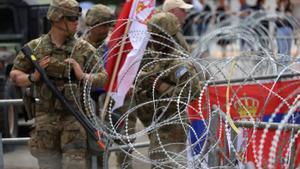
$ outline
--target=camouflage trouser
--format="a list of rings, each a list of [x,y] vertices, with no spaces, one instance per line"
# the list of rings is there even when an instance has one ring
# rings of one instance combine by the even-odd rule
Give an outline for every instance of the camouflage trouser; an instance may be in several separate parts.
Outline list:
[[[186,147],[186,131],[181,124],[174,124],[160,127],[156,130],[152,131],[148,136],[150,140],[150,144],[149,151],[150,158],[153,162],[152,168],[160,168],[171,169],[178,168],[178,163],[185,163],[186,155],[182,152]],[[149,105],[145,105],[139,108],[133,113],[131,112],[128,118],[128,135],[135,133],[135,128],[137,117],[142,122],[145,127],[150,126],[153,120],[161,114],[154,114],[153,105],[151,104]],[[118,168],[123,169],[132,169],[132,158],[126,154],[131,153],[130,150],[127,152],[120,151],[116,152]],[[159,122],[171,117],[177,113],[174,103],[164,114]],[[122,113],[127,112],[130,107],[133,107],[127,99],[122,107],[115,111],[117,111]],[[140,95],[142,96],[136,98],[138,103],[146,103],[150,99],[146,96]],[[182,117],[184,123],[188,122],[183,119],[186,119],[186,114],[183,111]],[[120,131],[121,134],[125,134],[125,127],[122,128],[124,129]],[[164,149],[165,150],[161,149],[163,144]],[[173,158],[174,161],[171,161],[170,158]],[[155,160],[159,160],[156,164]],[[135,140],[131,140],[132,143]],[[160,139],[161,145],[159,142]]]
[[[128,153],[131,154],[131,150],[128,150],[126,153],[122,151],[117,151],[116,153],[117,163],[117,167],[120,168],[124,169],[124,168],[128,169],[132,169],[133,168],[132,164],[132,160],[131,156],[128,155]],[[119,132],[123,135],[130,135],[135,133],[136,119],[137,121],[136,116],[134,112],[131,112],[127,118],[124,120],[127,121],[127,124],[123,124],[128,126],[127,130],[128,128],[127,134],[125,130],[125,126]],[[116,110],[117,112],[124,113],[130,108],[129,102],[127,101],[125,101],[124,106]],[[120,144],[126,144],[127,142],[127,140],[123,140]],[[132,143],[136,140],[130,140],[131,144]]]
[[[83,127],[78,123],[74,117],[70,115],[66,116],[63,116],[64,112],[57,113],[41,112],[37,112],[35,120],[35,128],[31,134],[31,138],[29,143],[31,154],[37,158],[39,163],[40,169],[73,169],[77,168],[84,169],[88,169],[88,164],[87,160],[88,156],[87,149],[87,140],[85,131]]]
[[[106,126],[111,127],[111,123],[109,117],[110,117],[114,118],[112,120],[114,121],[119,119],[117,118],[121,118],[122,114],[126,112],[129,109],[130,105],[130,100],[126,99],[123,106],[114,111],[114,115],[109,116],[108,112],[105,117]],[[132,169],[132,161],[130,157],[126,155],[128,154],[118,151],[116,152],[117,162],[117,168],[121,168]],[[128,134],[132,134],[136,131],[134,129],[135,127],[136,119],[135,115],[131,114],[128,118]],[[95,103],[96,110],[101,112],[103,107],[106,94],[101,94],[98,99],[97,103]],[[93,152],[93,154],[97,156],[97,167],[98,169],[102,169],[103,168],[103,164],[105,159],[103,159],[103,154],[102,154],[98,152]],[[124,127],[126,126],[118,126],[120,127],[116,127],[117,132],[120,132],[120,134],[125,135],[125,132]],[[120,144],[124,144],[125,140],[122,141],[118,140],[114,140]],[[134,140],[131,141],[134,142]]]
[[[129,135],[134,134],[135,132],[136,119],[136,115],[132,111],[129,116],[126,116],[123,121],[123,126],[120,126],[115,128],[120,134],[124,135],[128,134]],[[106,114],[105,121],[106,121],[108,126],[111,127],[110,120],[115,121],[119,119],[124,117],[123,115],[133,106],[131,104],[135,105],[131,101],[130,97],[127,97],[124,102],[124,105],[114,111],[114,115],[110,116],[111,117],[116,119],[109,119],[109,118],[109,114]],[[116,151],[117,164],[117,168],[124,169],[132,169],[132,158],[127,154],[129,153],[130,155],[131,151],[129,149],[126,153],[122,151]],[[127,140],[115,140],[115,142],[121,145],[127,144]],[[125,128],[126,122],[127,120],[127,128],[128,130],[126,134]],[[103,103],[105,96],[104,94],[101,99]],[[103,160],[103,158],[99,157],[98,160]],[[134,142],[134,140],[130,140],[130,142]],[[100,167],[99,164],[98,167]]]
[[[183,151],[186,147],[186,137],[187,133],[184,132],[188,130],[182,124],[176,123],[177,124],[168,125],[160,127],[152,131],[148,135],[150,140],[149,155],[152,162],[152,168],[161,168],[170,169],[179,168],[179,164],[185,163],[186,155]],[[167,105],[170,107],[164,112],[163,116],[158,109],[154,115],[153,104],[149,103],[151,104],[143,106],[136,110],[136,114],[145,127],[151,126],[153,120],[157,120],[160,115],[160,120],[157,121],[157,123],[161,122],[165,120],[178,114],[175,104]],[[147,96],[141,95],[137,98],[137,102],[141,103],[145,103],[150,100]],[[186,118],[186,113],[182,111],[181,118],[183,119],[183,123],[187,123]],[[156,107],[166,106],[161,104]]]

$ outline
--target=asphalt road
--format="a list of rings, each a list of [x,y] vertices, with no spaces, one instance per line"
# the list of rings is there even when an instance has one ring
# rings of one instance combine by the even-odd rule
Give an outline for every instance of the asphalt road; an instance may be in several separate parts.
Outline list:
[[[8,152],[7,151],[4,155],[4,169],[38,169],[38,163],[36,159],[32,156],[31,155],[27,147],[28,146],[23,145],[21,146],[19,146],[15,147],[15,150]],[[133,164],[134,169],[142,169],[140,168],[146,169],[150,169],[150,165],[134,159]],[[116,164],[115,158],[115,154],[113,152],[109,160],[109,169],[117,169]],[[141,150],[141,152],[146,152],[147,150],[148,149],[144,148],[139,150]]]

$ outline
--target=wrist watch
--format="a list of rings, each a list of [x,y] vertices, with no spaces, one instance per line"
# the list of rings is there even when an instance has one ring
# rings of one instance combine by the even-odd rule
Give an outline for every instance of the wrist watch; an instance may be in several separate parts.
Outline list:
[[[28,78],[31,83],[34,83],[35,81],[34,73],[33,75],[32,73],[28,75]]]

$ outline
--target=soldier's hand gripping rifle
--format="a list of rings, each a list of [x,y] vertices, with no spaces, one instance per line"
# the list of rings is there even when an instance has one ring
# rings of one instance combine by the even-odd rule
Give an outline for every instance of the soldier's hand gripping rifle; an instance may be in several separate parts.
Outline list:
[[[47,86],[53,93],[54,95],[62,104],[68,111],[72,113],[72,114],[79,122],[85,129],[93,138],[94,139],[101,150],[105,150],[106,146],[102,139],[103,137],[103,132],[100,131],[95,128],[90,121],[86,120],[86,119],[83,114],[78,111],[78,110],[73,108],[68,102],[65,97],[61,94],[57,88],[49,79],[45,71],[38,63],[30,48],[26,45],[21,49],[27,59],[31,62],[37,71],[41,74],[41,78]]]

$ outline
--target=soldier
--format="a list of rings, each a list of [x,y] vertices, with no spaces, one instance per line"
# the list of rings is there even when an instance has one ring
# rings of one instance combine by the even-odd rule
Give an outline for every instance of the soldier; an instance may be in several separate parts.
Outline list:
[[[153,15],[148,24],[148,29],[151,34],[150,49],[150,56],[145,55],[141,66],[142,76],[138,80],[136,99],[137,105],[153,101],[155,99],[164,99],[164,101],[160,101],[140,107],[135,111],[138,117],[144,125],[145,127],[154,126],[159,126],[159,127],[149,133],[150,144],[149,153],[152,163],[152,168],[178,168],[183,161],[180,157],[186,155],[182,152],[186,147],[186,129],[182,123],[187,123],[185,108],[185,105],[181,104],[176,105],[178,101],[188,102],[189,93],[195,94],[197,90],[198,79],[196,76],[196,70],[190,63],[185,61],[185,59],[178,59],[184,55],[181,51],[174,50],[175,45],[174,40],[167,39],[167,37],[175,38],[177,33],[180,33],[180,24],[177,19],[173,14],[166,12],[160,12]],[[169,118],[173,118],[168,125],[161,126],[157,125],[171,119]],[[171,60],[162,60],[167,58],[171,58]],[[173,158],[177,163],[176,163],[169,158]],[[153,94],[153,85],[155,89]]]
[[[51,21],[52,25],[49,33],[27,43],[38,60],[41,67],[44,68],[50,80],[73,106],[80,106],[78,99],[80,98],[80,90],[79,85],[82,80],[87,80],[92,82],[94,86],[103,86],[107,78],[106,72],[98,62],[98,56],[94,56],[95,48],[87,42],[83,40],[75,40],[74,35],[78,23],[78,19],[81,14],[81,9],[75,0],[53,0],[48,11],[47,18]],[[25,58],[24,54],[20,52],[14,61],[13,69],[9,75],[17,85],[23,87],[34,85],[36,89],[36,94],[40,101],[35,104],[35,122],[29,144],[32,155],[37,158],[41,169],[72,169],[77,168],[84,169],[88,168],[87,161],[88,154],[87,149],[86,133],[84,129],[71,113],[67,111],[42,80],[39,73],[34,68],[30,61]],[[99,71],[93,73],[91,69]],[[97,65],[96,69],[92,68]]]
[[[91,43],[95,48],[97,48],[100,56],[103,56],[103,59],[105,59],[105,53],[107,46],[104,41],[107,37],[109,32],[109,28],[112,26],[114,15],[108,7],[99,3],[86,12],[85,23],[90,28],[84,39]],[[128,169],[132,169],[132,161],[126,154],[119,150],[116,154],[117,160],[117,164],[118,168],[123,168],[125,162]],[[130,100],[128,95],[123,106],[114,111],[112,115],[113,121],[117,121],[120,116],[127,111],[130,106]],[[128,119],[129,131],[131,135],[135,132],[131,128],[135,128],[136,119],[134,115],[130,115]],[[99,155],[98,162],[98,168],[102,168],[102,163],[103,159]],[[99,91],[92,92],[92,97],[96,100],[99,95]],[[101,94],[99,102],[103,102],[105,94]],[[123,127],[118,127],[119,131],[124,135],[124,129],[120,129]],[[107,113],[106,120],[109,124],[108,114]],[[120,140],[118,143],[123,144]],[[99,104],[97,109],[99,111]]]
[[[139,105],[153,101],[152,92],[152,86],[157,74],[160,72],[178,64],[172,71],[157,79],[157,84],[155,87],[155,95],[162,99],[171,98],[178,96],[184,83],[191,75],[195,75],[195,69],[188,63],[181,64],[182,62],[175,59],[171,61],[159,62],[146,67],[145,70],[141,69],[143,75],[137,79],[138,85],[134,88],[138,91],[134,91],[135,103],[139,108],[128,116],[128,129],[127,134],[133,134],[135,131],[136,117],[139,118],[145,127],[149,127],[155,119],[160,116],[162,120],[169,118],[174,115],[179,114],[176,109],[176,103],[171,104],[164,102],[158,103],[157,107],[169,107],[165,112],[155,111],[153,108],[153,104],[139,107]],[[175,52],[174,48],[181,50],[175,44],[178,36],[181,32],[180,24],[177,18],[173,14],[166,12],[156,12],[149,21],[148,28],[152,35],[152,42],[150,42],[146,53],[151,53],[151,55],[145,55],[141,64],[141,68],[153,61],[157,61],[161,59],[175,55],[182,56],[186,51]],[[180,125],[169,125],[171,126],[160,127],[157,132],[163,145],[167,145],[169,143],[175,143],[174,145],[166,147],[167,151],[170,151],[178,155],[181,151],[185,149],[186,138],[184,133],[185,129]],[[174,168],[177,166],[173,163],[167,162],[166,158],[169,158],[163,152],[155,153],[161,150],[156,133],[153,132],[148,135],[150,140],[150,146],[149,151],[150,157],[153,161],[152,168],[156,167],[169,168]],[[132,160],[128,157],[127,153],[131,153],[130,150],[126,153],[122,152],[117,152],[117,157],[118,167],[130,169],[132,168]],[[123,113],[127,111],[132,106],[129,104],[130,98],[127,98],[123,107],[118,110]],[[198,78],[194,78],[190,83],[191,84],[193,93],[195,94],[197,90]],[[182,97],[187,97],[187,92],[185,87]],[[185,113],[183,113],[183,122],[187,122],[186,119]],[[173,41],[166,40],[170,34]],[[161,166],[157,165],[161,162],[166,162],[166,164]],[[161,38],[155,35],[158,34],[166,38]],[[161,30],[154,26],[155,25],[161,28]],[[160,52],[165,54],[156,54]],[[181,87],[177,85],[181,83]],[[127,133],[120,133],[125,135]],[[178,133],[175,136],[174,133]],[[129,140],[132,142],[135,140]]]
[[[102,4],[99,4],[95,5],[87,11],[85,17],[84,21],[86,26],[88,27],[87,32],[81,37],[95,47],[100,58],[99,59],[105,62],[105,53],[107,50],[107,45],[105,41],[107,39],[114,17],[114,15],[110,8]],[[103,90],[100,85],[99,87],[92,91],[91,94],[92,99],[95,101],[96,113],[99,117],[100,109],[100,105],[98,100],[102,98],[98,96],[105,95]],[[98,151],[94,144],[89,144],[89,151],[96,155],[97,155],[97,167],[98,169],[102,169],[103,167],[103,153]],[[89,143],[91,143],[90,140]]]
[[[169,12],[175,15],[180,23],[180,27],[182,28],[184,26],[186,17],[187,15],[187,10],[191,10],[192,7],[193,9],[193,5],[187,3],[182,0],[165,0],[162,7],[162,11],[167,12]],[[182,33],[177,33],[175,38],[176,40],[183,48],[189,52],[190,52],[190,48],[184,37]]]
[[[89,30],[85,37],[83,38],[86,40],[90,43],[96,48],[99,48],[107,37],[110,29],[112,25],[112,21],[114,17],[114,15],[112,11],[106,6],[101,4],[97,4],[87,11],[85,19],[85,22],[89,29]]]
[[[105,41],[107,39],[110,29],[111,28],[114,16],[113,12],[106,6],[101,4],[97,4],[88,10],[85,17],[85,24],[87,25],[88,29],[87,33],[84,35],[83,39],[85,40],[95,47],[97,50],[98,55],[102,58],[99,58],[105,63],[106,54],[104,53],[108,50]],[[98,102],[98,99],[99,95],[103,93],[102,89],[99,88],[97,89],[91,93],[92,98],[97,102]],[[99,105],[97,104],[96,109],[98,113],[99,110]]]

